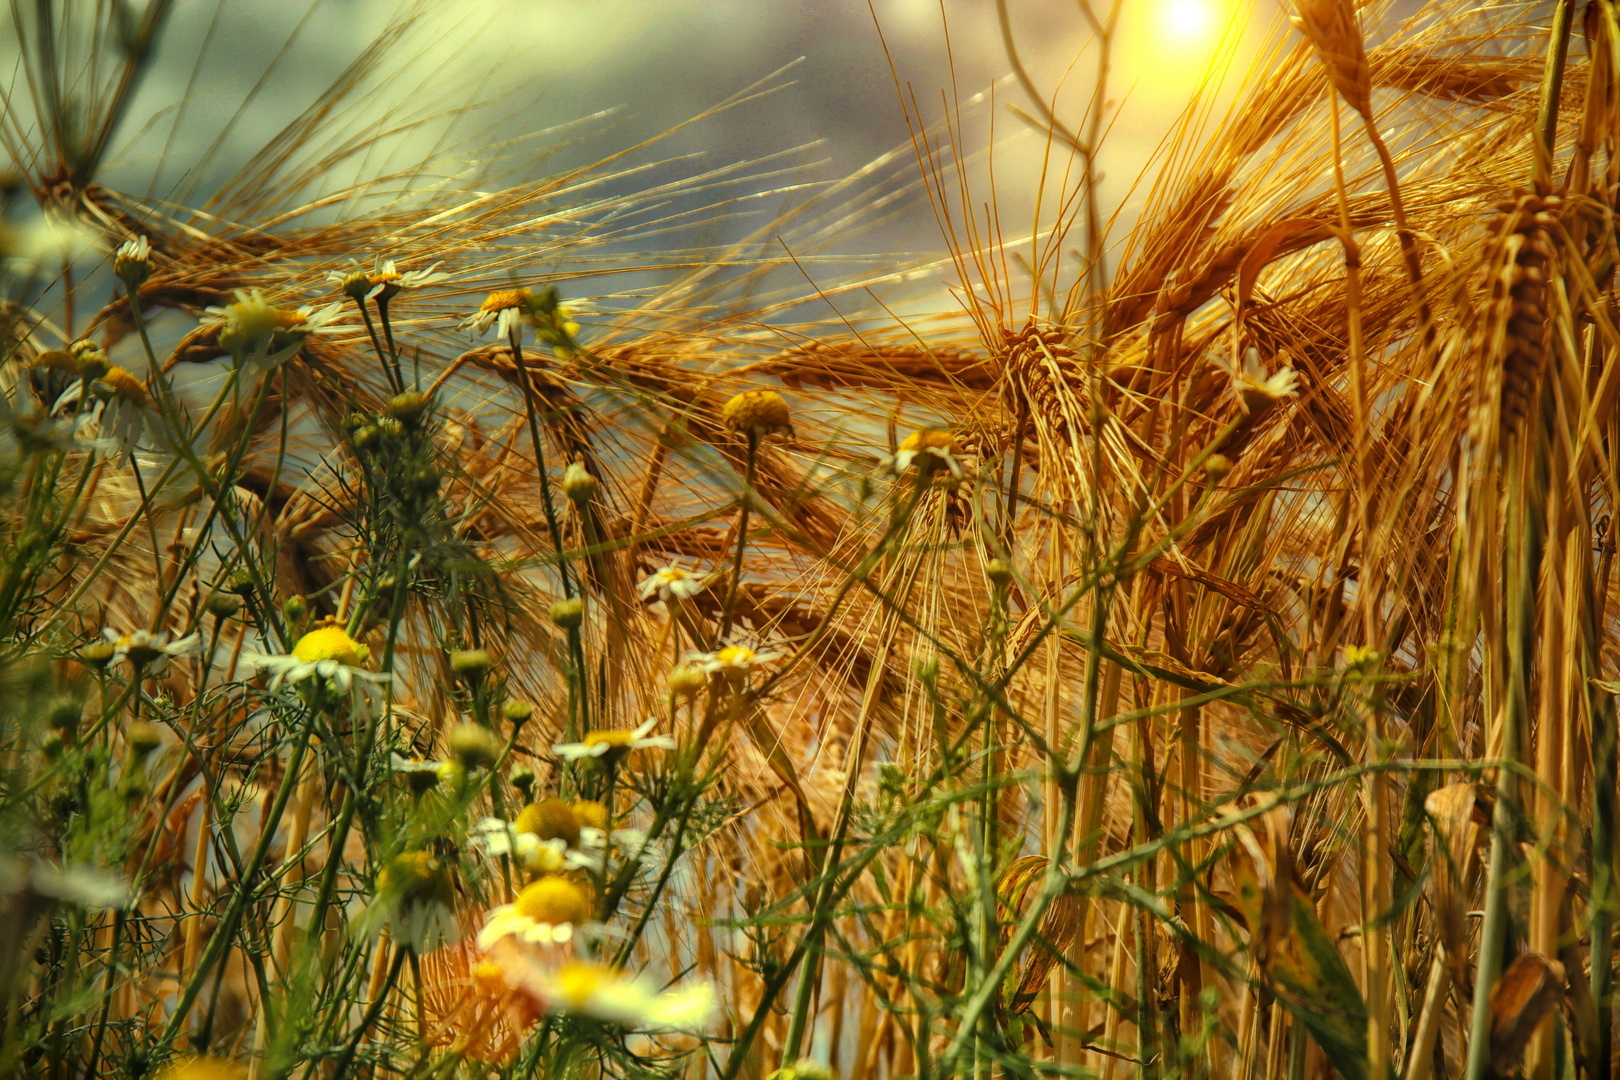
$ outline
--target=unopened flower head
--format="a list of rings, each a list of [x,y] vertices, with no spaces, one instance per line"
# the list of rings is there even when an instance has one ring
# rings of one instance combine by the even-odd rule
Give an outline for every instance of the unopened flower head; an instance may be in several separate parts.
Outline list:
[[[144,235],[124,242],[117,250],[114,259],[114,274],[131,289],[137,289],[152,272],[153,268],[150,243]]]
[[[922,474],[926,476],[941,468],[948,469],[954,478],[961,479],[964,474],[956,455],[960,454],[960,448],[955,436],[947,429],[923,428],[914,432],[903,441],[892,459],[892,469],[897,474],[902,473],[915,465]]]
[[[591,916],[593,903],[584,886],[564,876],[547,875],[525,887],[513,903],[492,908],[477,939],[478,947],[487,951],[497,940],[510,936],[526,944],[562,944],[571,940],[576,927],[585,923]]]
[[[451,731],[448,742],[452,757],[468,771],[490,768],[499,760],[503,747],[500,739],[492,732],[478,724],[462,723]]]
[[[112,366],[106,351],[99,343],[91,339],[80,339],[71,345],[69,351],[77,367],[79,375],[84,378],[96,379],[106,374]]]
[[[644,602],[655,598],[662,601],[686,600],[700,593],[708,583],[708,579],[691,573],[673,563],[656,571],[639,583],[639,595]]]
[[[309,335],[336,332],[339,328],[331,324],[341,314],[341,302],[318,308],[306,305],[293,309],[279,307],[267,301],[259,289],[233,290],[236,301],[222,307],[210,306],[204,310],[208,317],[202,325],[218,327],[218,345],[238,358],[250,355],[263,358],[265,363],[276,363],[294,353]]]
[[[722,419],[732,430],[758,437],[780,432],[792,434],[791,412],[786,402],[780,394],[770,390],[756,389],[741,392],[730,399],[722,409]]]
[[[594,497],[600,484],[583,463],[576,461],[569,464],[564,474],[562,485],[565,496],[576,505],[585,505]]]
[[[636,728],[627,730],[598,730],[587,733],[583,742],[558,744],[553,746],[553,752],[568,761],[590,758],[603,758],[611,754],[620,755],[639,749],[675,749],[676,742],[669,736],[649,736],[656,720],[650,718]]]
[[[392,771],[403,776],[407,785],[414,794],[421,795],[433,790],[439,783],[444,771],[445,762],[429,760],[414,756],[407,758],[394,751],[390,756],[390,767]]]

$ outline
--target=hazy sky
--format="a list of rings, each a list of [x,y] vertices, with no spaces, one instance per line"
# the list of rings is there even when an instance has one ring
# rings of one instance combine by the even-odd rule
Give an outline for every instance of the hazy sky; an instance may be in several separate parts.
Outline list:
[[[949,31],[956,97],[964,101],[990,88],[1009,71],[992,0],[784,0],[458,0],[441,6],[396,53],[427,81],[420,94],[456,102],[480,79],[486,90],[527,83],[525,90],[504,95],[482,118],[508,115],[496,132],[511,136],[618,108],[617,127],[604,137],[561,153],[548,167],[585,161],[669,128],[797,60],[773,93],[683,130],[642,157],[701,153],[692,170],[759,158],[813,143],[792,160],[815,168],[797,178],[842,176],[901,146],[908,149],[895,174],[916,175],[895,76],[932,122],[944,113],[940,95],[954,84],[945,41]],[[186,98],[186,120],[171,149],[161,190],[168,190],[223,130],[221,161],[234,167],[326,86],[401,7],[386,0],[325,0],[311,7],[251,0],[178,0],[166,39],[134,112],[138,117]],[[1263,26],[1276,18],[1275,0],[1124,0],[1111,96],[1121,104],[1103,156],[1112,200],[1119,200],[1189,94],[1232,2]],[[1022,55],[1044,92],[1056,92],[1060,115],[1077,123],[1091,88],[1095,51],[1073,0],[1011,0],[1013,22]],[[965,109],[962,141],[978,152],[990,144],[992,115],[998,144],[996,189],[1008,221],[1027,226],[1042,144],[1002,104],[1028,104],[1016,87],[1001,84],[997,106]],[[919,201],[854,246],[869,250],[935,251],[941,243],[927,202]],[[259,99],[238,118],[235,106],[296,29],[296,39]],[[129,155],[127,177],[146,175],[167,131],[165,119]]]

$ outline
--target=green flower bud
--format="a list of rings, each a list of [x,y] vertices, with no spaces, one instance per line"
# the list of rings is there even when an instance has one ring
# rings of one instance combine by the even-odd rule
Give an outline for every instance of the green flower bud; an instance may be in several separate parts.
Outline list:
[[[53,698],[47,705],[46,716],[49,727],[66,735],[70,735],[76,731],[82,719],[83,711],[83,702],[75,695],[65,694]]]
[[[256,591],[252,575],[246,570],[237,570],[228,577],[222,587],[224,591],[243,598],[249,597]]]
[[[1002,559],[992,559],[985,566],[985,575],[997,589],[1004,589],[1013,579],[1011,568]]]
[[[513,768],[509,775],[510,782],[523,796],[528,801],[531,797],[531,793],[537,779],[534,770],[526,765],[518,765]]]
[[[554,624],[565,630],[578,628],[582,624],[584,615],[584,604],[582,598],[574,597],[556,601],[550,606],[549,615]]]
[[[427,413],[429,402],[424,394],[414,391],[408,391],[396,395],[386,403],[385,412],[387,416],[396,420],[409,429],[415,429]]]
[[[380,445],[382,438],[382,432],[378,426],[368,423],[354,431],[351,438],[355,451],[362,453],[371,452]]]
[[[489,653],[484,648],[452,651],[449,658],[451,669],[465,681],[472,682],[479,680],[490,670],[492,663]]]
[[[599,487],[598,481],[586,468],[582,463],[576,461],[568,465],[562,481],[562,488],[567,498],[574,503],[582,506],[590,501],[595,495]]]
[[[89,643],[80,650],[78,656],[81,662],[94,669],[103,669],[110,663],[115,653],[115,647],[113,643],[103,640]]]
[[[161,733],[155,725],[145,721],[138,721],[128,725],[125,730],[126,743],[133,761],[137,763],[142,762],[161,745]]]
[[[709,675],[699,666],[690,664],[682,664],[672,669],[667,676],[667,686],[678,698],[693,699],[708,686]]]
[[[243,598],[228,592],[216,592],[208,597],[205,606],[210,613],[221,619],[233,617],[240,611],[243,605]]]
[[[515,700],[509,700],[504,705],[502,710],[503,716],[507,721],[515,726],[520,726],[528,721],[533,715],[533,706],[526,702]]]
[[[1224,455],[1216,453],[1209,456],[1205,459],[1202,468],[1205,475],[1212,484],[1219,484],[1230,472],[1233,466],[1231,460]]]
[[[469,771],[491,767],[499,758],[504,745],[493,733],[476,724],[464,723],[452,730],[449,737],[449,746],[452,757],[464,768]]]
[[[308,613],[308,605],[304,597],[300,595],[295,595],[286,599],[282,605],[283,615],[289,622],[300,623],[305,619]]]

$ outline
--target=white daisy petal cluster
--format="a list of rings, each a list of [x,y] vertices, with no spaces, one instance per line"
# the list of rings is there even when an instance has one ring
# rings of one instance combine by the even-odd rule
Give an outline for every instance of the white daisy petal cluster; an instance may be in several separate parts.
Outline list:
[[[328,281],[335,283],[358,302],[380,298],[384,303],[403,290],[441,283],[450,279],[449,273],[437,272],[438,262],[423,270],[399,271],[395,260],[377,255],[371,270],[329,271],[326,276]]]
[[[956,439],[949,430],[925,428],[914,432],[903,441],[889,462],[890,470],[898,475],[915,466],[926,476],[941,468],[947,469],[955,480],[962,480],[964,473],[957,456],[961,451]]]
[[[90,909],[114,909],[124,907],[131,899],[130,888],[124,880],[111,872],[90,866],[70,864],[59,868],[43,862],[32,863],[12,857],[0,857],[0,895],[27,890],[40,897],[71,903]]]
[[[649,867],[661,866],[665,859],[665,851],[662,845],[652,840],[641,830],[624,828],[612,830],[613,854],[628,863]],[[583,827],[580,832],[579,850],[568,852],[568,865],[596,872],[602,871],[607,835],[605,830],[592,827]]]
[[[628,975],[618,968],[581,961],[573,961],[556,967],[536,963],[523,970],[506,972],[509,979],[545,1003],[548,1013],[580,1016],[641,1030],[676,1030],[699,1031],[711,1021],[717,1009],[713,989],[707,982],[696,981],[676,990],[660,991],[654,983],[644,977]]]
[[[641,600],[646,602],[655,598],[664,602],[685,600],[697,595],[706,587],[710,579],[684,570],[677,564],[673,563],[656,571],[640,582],[638,587]]]
[[[686,658],[686,663],[699,665],[706,674],[722,673],[729,678],[745,678],[757,665],[780,659],[782,652],[774,650],[759,650],[743,645],[730,645],[710,653],[691,653]]]
[[[519,830],[511,823],[495,817],[486,817],[475,824],[471,842],[493,857],[509,856],[523,869],[531,872],[554,873],[586,864],[577,853],[571,853],[565,840],[559,837],[544,839],[532,832]]]
[[[509,938],[526,945],[561,945],[572,941],[576,927],[583,927],[590,919],[593,905],[584,887],[569,879],[558,875],[546,875],[526,886],[511,904],[501,905],[491,909],[477,938],[478,948],[487,951],[498,941]]]
[[[333,324],[342,312],[343,303],[337,302],[318,308],[306,305],[293,309],[280,308],[267,301],[259,289],[244,290],[235,289],[235,302],[228,305],[206,307],[202,327],[218,327],[218,345],[242,362],[249,362],[257,370],[268,370],[294,355],[310,335],[333,333],[343,329]]]
[[[150,675],[162,674],[170,659],[196,655],[200,650],[201,636],[195,633],[171,642],[166,631],[152,632],[142,629],[125,632],[109,627],[102,630],[103,638],[114,646],[113,662],[127,660]]]
[[[135,290],[151,273],[153,269],[150,244],[146,236],[143,235],[126,241],[117,248],[114,258],[114,274]]]
[[[656,721],[650,718],[632,730],[601,730],[588,732],[583,742],[557,744],[552,747],[552,751],[567,762],[589,758],[601,758],[612,752],[625,752],[642,749],[676,749],[675,740],[668,736],[648,736]]]
[[[1298,396],[1298,372],[1288,366],[1283,366],[1275,373],[1268,376],[1256,348],[1250,346],[1244,353],[1242,369],[1233,372],[1233,389],[1246,413],[1256,417],[1268,411],[1283,399]]]
[[[294,684],[313,677],[332,681],[343,694],[350,692],[356,680],[377,684],[389,682],[390,675],[370,671],[362,666],[370,655],[368,648],[350,638],[340,626],[325,626],[313,630],[301,637],[290,654],[268,654],[251,651],[243,651],[241,662],[244,667],[271,671],[273,677],[269,687],[273,693],[284,684]]]

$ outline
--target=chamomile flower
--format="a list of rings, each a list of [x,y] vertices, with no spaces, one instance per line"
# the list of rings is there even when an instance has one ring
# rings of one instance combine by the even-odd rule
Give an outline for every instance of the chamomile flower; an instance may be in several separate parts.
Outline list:
[[[525,325],[534,328],[538,339],[566,353],[580,351],[575,339],[580,325],[574,320],[575,308],[561,302],[555,286],[548,286],[539,292],[526,288],[496,290],[488,295],[477,311],[462,322],[461,328],[482,335],[494,328],[497,339],[508,340]]]
[[[151,274],[153,269],[150,244],[146,236],[142,235],[121,244],[114,254],[114,274],[132,289],[136,289]]]
[[[509,968],[504,973],[509,981],[534,995],[552,1015],[567,1014],[643,1030],[678,1030],[699,1031],[710,1022],[717,1008],[712,987],[704,981],[695,981],[681,989],[661,991],[648,978],[628,975],[615,967],[575,960],[556,967],[532,962],[517,970]]]
[[[329,271],[326,276],[328,281],[339,285],[346,294],[358,302],[375,299],[385,304],[402,290],[445,282],[451,275],[436,270],[440,263],[436,262],[424,270],[399,271],[395,260],[377,255],[372,270]]]
[[[515,860],[520,867],[531,872],[555,873],[568,867],[568,845],[562,838],[543,839],[531,831],[520,831],[515,824],[493,817],[486,817],[474,826],[471,842],[493,857],[508,856]]]
[[[707,586],[709,579],[686,571],[677,564],[673,563],[656,571],[640,582],[638,588],[641,599],[645,602],[654,598],[666,602],[673,600],[685,600],[697,595]]]
[[[1267,375],[1256,347],[1245,349],[1242,368],[1232,372],[1233,389],[1246,414],[1257,417],[1268,411],[1284,398],[1298,396],[1298,373],[1290,367],[1284,365],[1275,374]]]
[[[571,761],[589,758],[602,758],[612,754],[621,754],[640,749],[676,749],[675,740],[668,736],[648,736],[655,723],[655,719],[649,718],[636,728],[629,730],[598,730],[587,733],[583,742],[558,744],[552,747],[553,752],[566,761]]]
[[[163,673],[170,659],[195,655],[200,651],[201,636],[195,633],[171,642],[166,631],[152,632],[142,629],[124,632],[109,627],[102,630],[103,638],[114,647],[112,662],[127,660],[137,668],[152,676]]]
[[[91,866],[71,865],[59,868],[43,862],[30,863],[16,858],[0,857],[0,894],[28,891],[41,898],[70,903],[89,909],[114,909],[124,907],[131,899],[129,886],[117,875]]]
[[[558,875],[547,875],[526,886],[512,904],[502,905],[491,910],[477,938],[479,948],[487,951],[497,941],[511,936],[521,943],[544,945],[569,943],[572,939],[576,928],[584,925],[591,916],[593,903],[585,887],[569,878]]]
[[[452,762],[429,760],[414,756],[407,758],[396,752],[390,752],[390,770],[403,776],[407,785],[414,794],[420,795],[432,790],[454,770]]]
[[[240,361],[248,357],[259,367],[268,369],[291,357],[310,335],[337,332],[340,328],[332,324],[342,311],[341,301],[318,308],[307,305],[292,309],[278,307],[267,301],[259,289],[245,290],[233,290],[236,301],[223,307],[207,306],[202,326],[218,326],[218,345]]]
[[[326,625],[313,630],[300,637],[290,654],[271,654],[243,652],[242,665],[272,672],[271,691],[277,691],[284,683],[294,684],[312,677],[333,681],[341,692],[348,693],[356,679],[376,683],[388,682],[389,675],[369,671],[362,666],[370,657],[369,647],[353,640],[340,626]]]
[[[448,868],[429,851],[405,851],[390,858],[377,877],[375,898],[365,917],[373,934],[386,925],[394,941],[409,947],[419,955],[456,941],[461,934],[454,910],[455,888]]]
[[[963,476],[963,470],[957,456],[961,451],[954,435],[946,429],[924,428],[916,431],[903,440],[890,462],[893,473],[901,474],[915,465],[924,475],[931,474],[939,468],[948,469],[954,478],[960,480]]]
[[[102,435],[119,449],[121,461],[126,460],[137,447],[152,425],[148,385],[124,367],[113,365],[91,384],[91,389],[102,405],[93,420]],[[53,406],[53,413],[69,401],[78,399],[80,386],[74,385]]]
[[[651,839],[642,830],[621,828],[612,830],[612,852],[619,859],[645,868],[664,865],[666,854],[662,845]],[[604,827],[584,826],[581,830],[578,850],[570,850],[567,854],[567,862],[570,868],[586,869],[594,873],[602,872],[608,834]]]
[[[710,653],[692,653],[686,659],[686,663],[699,665],[708,674],[722,673],[729,678],[745,678],[757,665],[779,659],[782,654],[777,651],[756,649],[741,645],[731,645]]]

